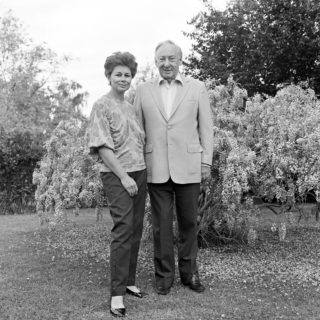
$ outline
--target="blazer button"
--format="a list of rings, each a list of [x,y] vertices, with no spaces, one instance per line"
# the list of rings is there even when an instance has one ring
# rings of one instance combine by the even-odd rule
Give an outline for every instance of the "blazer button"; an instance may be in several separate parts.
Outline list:
[[[169,129],[171,129],[171,126],[169,125],[166,127]]]

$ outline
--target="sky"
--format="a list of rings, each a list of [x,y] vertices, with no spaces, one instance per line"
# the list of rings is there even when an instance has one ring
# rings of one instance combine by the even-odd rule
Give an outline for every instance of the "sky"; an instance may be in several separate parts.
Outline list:
[[[51,49],[60,55],[69,55],[73,60],[61,70],[67,77],[80,83],[89,94],[88,104],[83,113],[89,115],[93,102],[108,91],[107,80],[104,75],[103,65],[106,57],[116,51],[128,51],[135,55],[140,69],[154,62],[154,49],[159,42],[170,39],[177,43],[182,49],[185,56],[190,52],[191,40],[183,35],[182,31],[192,31],[193,27],[186,23],[202,10],[203,4],[201,0],[0,0],[0,15],[9,10],[23,23],[29,36],[37,43],[44,43]],[[214,7],[219,10],[223,10],[226,5],[226,0],[211,0]]]

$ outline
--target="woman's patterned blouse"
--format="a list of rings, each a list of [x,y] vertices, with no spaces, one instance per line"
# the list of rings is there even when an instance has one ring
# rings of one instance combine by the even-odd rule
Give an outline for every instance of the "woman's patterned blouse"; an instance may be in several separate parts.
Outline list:
[[[97,156],[100,172],[109,172],[112,170],[105,165],[99,156],[98,151],[98,147],[105,147],[112,150],[126,172],[131,172],[145,169],[145,164],[143,151],[145,140],[145,134],[139,123],[132,105],[128,101],[119,102],[104,94],[99,100],[94,103],[90,116],[90,120],[87,133],[88,135],[88,145],[90,149],[90,154]]]

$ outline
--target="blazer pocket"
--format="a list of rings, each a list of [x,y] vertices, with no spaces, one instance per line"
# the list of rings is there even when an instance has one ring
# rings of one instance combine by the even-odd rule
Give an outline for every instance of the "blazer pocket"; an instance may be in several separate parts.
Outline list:
[[[203,149],[201,145],[199,144],[188,144],[187,147],[187,151],[190,153],[198,153],[203,151]]]
[[[152,144],[146,144],[145,147],[145,153],[151,153],[153,151],[153,147]]]

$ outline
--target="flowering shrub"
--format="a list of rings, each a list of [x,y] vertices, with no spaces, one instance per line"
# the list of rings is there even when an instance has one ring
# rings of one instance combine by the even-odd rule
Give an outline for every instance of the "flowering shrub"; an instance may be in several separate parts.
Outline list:
[[[208,81],[207,84],[213,114],[214,128],[214,149],[211,179],[207,184],[202,186],[202,190],[199,203],[199,238],[201,245],[215,240],[226,241],[238,239],[245,240],[249,233],[251,238],[254,233],[250,231],[255,221],[255,211],[251,198],[244,199],[244,195],[250,190],[250,182],[256,178],[256,168],[255,164],[256,158],[255,152],[251,150],[244,140],[244,134],[245,128],[243,124],[244,118],[244,114],[243,110],[247,96],[246,90],[237,87],[230,77],[227,86],[216,85],[214,81]]]
[[[93,159],[89,156],[85,141],[85,124],[72,119],[72,121],[62,121],[53,132],[50,138],[45,144],[46,153],[40,162],[39,167],[34,172],[33,177],[33,181],[37,186],[35,194],[36,208],[41,220],[50,219],[53,224],[64,218],[64,209],[73,208],[77,210],[82,206],[87,207],[96,206],[98,215],[104,199],[103,195],[102,186],[99,176],[96,164]],[[54,212],[54,215],[47,215]]]
[[[214,119],[215,149],[213,157],[212,178],[208,185],[203,187],[199,203],[199,235],[202,242],[210,241],[217,238],[224,241],[228,240],[245,239],[252,245],[257,237],[255,225],[258,208],[253,205],[253,196],[268,202],[275,201],[282,207],[284,212],[297,204],[305,201],[308,194],[313,193],[317,202],[319,202],[320,170],[319,146],[320,136],[320,105],[313,91],[296,86],[289,86],[282,89],[273,97],[256,96],[251,99],[247,98],[246,91],[238,87],[230,76],[227,86],[216,85],[214,81],[207,81]],[[286,225],[282,221],[278,228],[280,241],[284,240],[286,233]],[[318,210],[318,204],[315,216],[319,216]]]
[[[318,203],[319,199],[320,171],[320,159],[318,154],[320,145],[320,104],[312,90],[294,86],[288,86],[278,92],[276,96],[263,101],[261,97],[257,96],[248,103],[247,112],[247,129],[246,136],[251,148],[256,151],[257,157],[256,166],[258,175],[255,183],[256,193],[268,200],[277,199],[280,203],[291,205],[305,200],[308,193],[312,190]]]
[[[275,97],[263,97],[258,95],[249,99],[245,90],[236,85],[230,76],[227,86],[217,84],[213,81],[207,82],[213,115],[214,133],[214,150],[211,180],[201,185],[198,218],[200,244],[205,245],[213,241],[245,241],[253,245],[258,237],[256,224],[259,208],[254,205],[254,197],[262,199],[267,202],[275,202],[282,207],[288,222],[292,220],[292,213],[296,204],[305,201],[308,193],[314,194],[315,200],[320,203],[320,159],[318,155],[320,136],[320,106],[312,90],[290,85],[280,90]],[[37,210],[41,216],[53,211],[56,221],[63,218],[63,209],[68,208],[78,209],[82,206],[96,206],[98,214],[104,200],[102,187],[94,160],[89,156],[86,149],[84,124],[76,121],[64,121],[59,124],[45,145],[46,153],[34,175],[34,182],[37,186],[36,194]],[[280,241],[284,240],[287,232],[285,219],[277,227]],[[146,218],[146,239],[150,234],[151,227],[150,221]],[[315,216],[319,217],[320,204],[316,204]],[[147,202],[146,211],[150,209]]]

